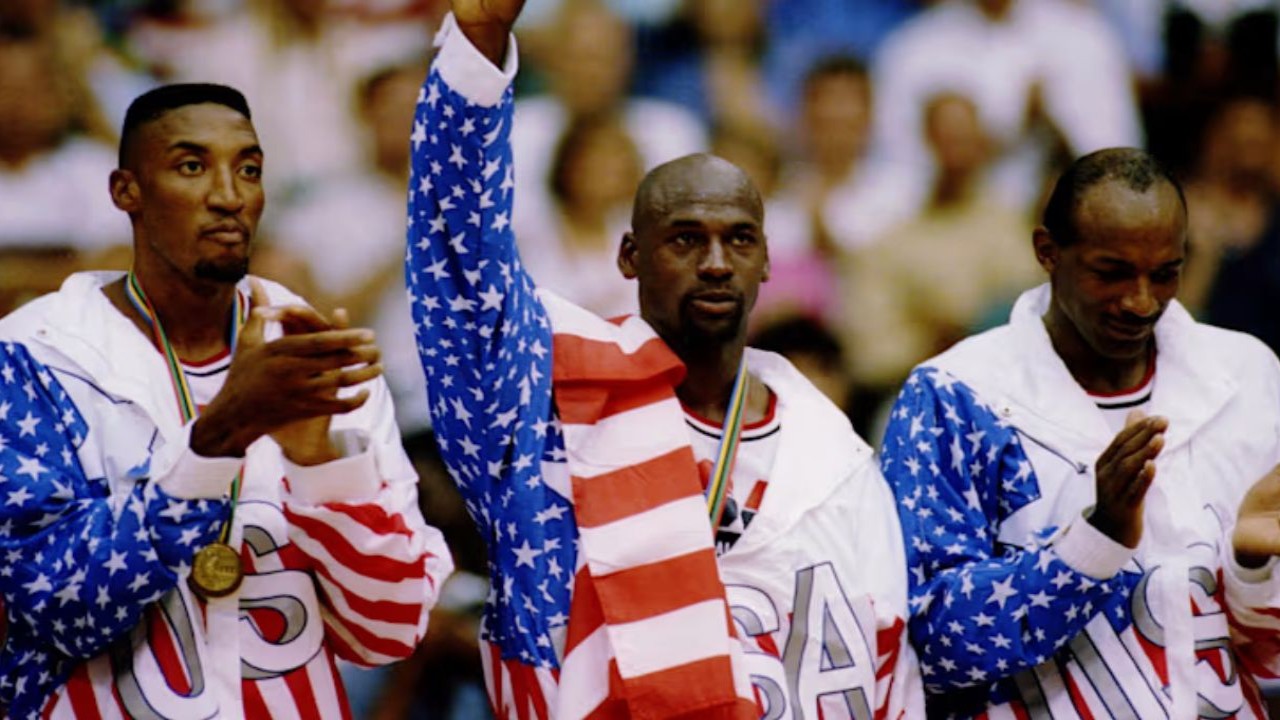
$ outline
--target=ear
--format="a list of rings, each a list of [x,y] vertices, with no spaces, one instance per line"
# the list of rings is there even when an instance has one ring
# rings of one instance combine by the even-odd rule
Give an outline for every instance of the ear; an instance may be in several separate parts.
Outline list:
[[[765,260],[761,277],[761,282],[764,283],[769,281],[771,274],[771,265],[769,257],[767,237],[762,237],[765,256]]]
[[[629,231],[623,235],[620,245],[617,260],[617,266],[624,278],[632,280],[638,276],[638,246],[633,232]]]
[[[1033,231],[1032,242],[1037,261],[1048,274],[1052,275],[1060,261],[1061,248],[1053,239],[1047,228],[1040,226]]]
[[[140,209],[141,203],[141,192],[133,171],[122,169],[116,169],[111,172],[109,183],[110,192],[113,202],[117,208],[127,213],[133,213]]]

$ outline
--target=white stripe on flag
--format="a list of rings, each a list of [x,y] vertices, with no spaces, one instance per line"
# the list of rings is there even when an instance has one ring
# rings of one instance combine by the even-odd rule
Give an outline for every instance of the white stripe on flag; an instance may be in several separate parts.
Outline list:
[[[724,600],[712,599],[639,621],[607,626],[612,645],[617,657],[619,673],[624,678],[633,678],[712,657],[721,657],[728,651],[721,639],[725,634],[727,612]]]
[[[579,477],[588,478],[642,463],[689,445],[689,432],[683,421],[684,415],[677,398],[671,398],[603,418],[593,425],[565,424],[563,428],[567,450],[573,459],[574,473]],[[644,428],[639,434],[636,428]]]
[[[582,552],[595,578],[603,578],[614,572],[651,564],[712,548],[712,538],[704,500],[700,494],[671,502],[635,515],[631,515],[596,528],[580,527]],[[643,532],[642,528],[667,528],[664,533]],[[650,537],[652,542],[636,543],[636,537]]]
[[[586,716],[608,698],[609,678],[609,664],[612,654],[605,626],[599,626],[564,658],[561,670],[561,681],[555,705],[550,706],[559,711],[551,715],[564,720],[575,720]]]

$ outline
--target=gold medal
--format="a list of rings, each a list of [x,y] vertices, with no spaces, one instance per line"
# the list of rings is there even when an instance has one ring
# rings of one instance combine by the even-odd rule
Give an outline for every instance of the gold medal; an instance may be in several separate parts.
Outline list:
[[[232,594],[239,586],[243,576],[239,555],[227,544],[220,542],[214,542],[200,549],[195,555],[189,581],[194,590],[203,596],[217,598]]]

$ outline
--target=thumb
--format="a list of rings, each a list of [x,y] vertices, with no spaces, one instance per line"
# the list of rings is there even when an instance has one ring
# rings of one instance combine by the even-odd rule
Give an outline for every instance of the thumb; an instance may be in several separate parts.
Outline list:
[[[265,288],[258,278],[250,277],[250,284],[251,309],[248,320],[240,331],[240,342],[257,345],[263,342],[266,323],[274,317]]]

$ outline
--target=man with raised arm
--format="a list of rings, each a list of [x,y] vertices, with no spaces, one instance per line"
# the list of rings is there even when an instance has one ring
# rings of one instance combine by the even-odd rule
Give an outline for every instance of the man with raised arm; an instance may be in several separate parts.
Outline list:
[[[882,468],[898,499],[911,575],[911,638],[920,656],[931,716],[1054,718],[1266,718],[1255,679],[1280,671],[1280,573],[1273,572],[1280,542],[1280,411],[1280,365],[1269,350],[1249,336],[1196,323],[1174,299],[1186,251],[1186,205],[1176,180],[1142,150],[1103,150],[1079,159],[1060,177],[1033,238],[1034,251],[1050,282],[1021,296],[1008,324],[967,340],[913,370],[897,401],[882,449]]]
[[[416,474],[401,447],[372,332],[348,327],[341,312],[329,321],[277,284],[247,278],[250,244],[263,208],[263,158],[244,98],[230,87],[175,84],[136,98],[123,123],[119,168],[109,178],[113,201],[131,218],[135,259],[130,273],[82,273],[0,321],[0,339],[26,347],[33,361],[10,348],[0,371],[1,391],[12,397],[13,363],[26,364],[40,383],[26,383],[20,402],[0,401],[0,583],[9,633],[0,656],[0,702],[14,718],[350,717],[334,659],[377,665],[408,656],[422,636],[439,587],[453,566],[439,532],[425,525],[416,504]],[[57,413],[41,413],[35,402],[42,393],[56,401]]]
[[[637,190],[631,229],[622,239],[617,265],[624,276],[638,281],[641,315],[607,322],[534,287],[519,260],[512,232],[511,87],[518,58],[510,30],[522,4],[519,0],[457,0],[438,37],[439,53],[423,89],[413,130],[407,277],[438,442],[489,549],[492,587],[483,625],[482,649],[491,701],[498,717],[846,718],[918,716],[921,700],[913,656],[903,640],[906,577],[892,501],[869,451],[838,410],[781,357],[745,348],[746,319],[769,268],[759,193],[740,169],[712,155],[688,156],[654,169]]]

